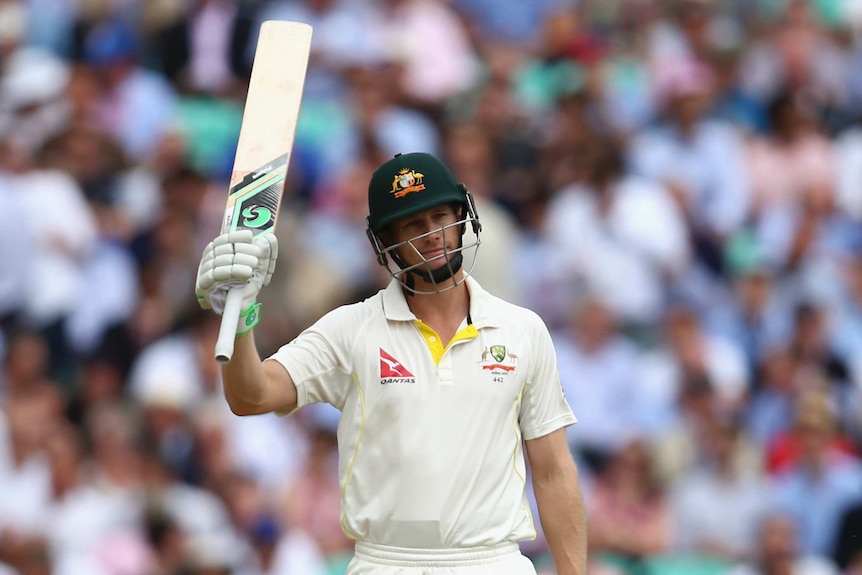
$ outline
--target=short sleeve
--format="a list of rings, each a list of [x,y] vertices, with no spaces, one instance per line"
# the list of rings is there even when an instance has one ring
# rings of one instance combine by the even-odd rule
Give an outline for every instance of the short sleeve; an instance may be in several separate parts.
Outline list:
[[[531,356],[528,377],[521,403],[520,414],[520,424],[523,437],[528,440],[538,438],[578,422],[564,394],[552,340],[547,328],[538,316],[533,315],[531,334]]]
[[[344,310],[336,310],[326,315],[267,359],[277,361],[287,370],[297,389],[297,408],[312,403],[327,402],[341,411],[352,385],[352,368],[350,364],[350,346],[352,340],[344,326],[352,324],[343,317]]]

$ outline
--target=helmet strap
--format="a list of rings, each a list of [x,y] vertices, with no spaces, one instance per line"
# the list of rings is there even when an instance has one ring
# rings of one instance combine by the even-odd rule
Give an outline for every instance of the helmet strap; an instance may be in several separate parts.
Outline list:
[[[461,268],[463,261],[463,254],[459,251],[454,254],[448,261],[446,265],[428,272],[415,269],[410,271],[411,274],[415,274],[427,282],[436,284],[451,278]]]
[[[405,283],[411,293],[415,286],[415,281],[414,274],[426,282],[434,284],[438,284],[450,278],[461,269],[463,262],[463,253],[459,250],[452,255],[445,266],[430,271],[430,272],[417,269],[409,270],[406,274]],[[401,269],[405,269],[408,265],[394,252],[390,254],[391,258]],[[463,239],[459,239],[459,248],[461,247]]]

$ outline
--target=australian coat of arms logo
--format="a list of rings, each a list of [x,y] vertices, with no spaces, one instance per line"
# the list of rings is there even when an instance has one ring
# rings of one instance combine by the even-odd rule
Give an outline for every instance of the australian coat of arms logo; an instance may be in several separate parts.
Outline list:
[[[401,169],[394,177],[391,192],[396,198],[400,198],[412,192],[416,192],[426,189],[423,180],[425,175],[408,168]]]
[[[493,373],[498,374],[504,374],[515,370],[518,358],[518,356],[507,349],[506,345],[492,345],[483,350],[481,360],[482,370],[489,370]]]

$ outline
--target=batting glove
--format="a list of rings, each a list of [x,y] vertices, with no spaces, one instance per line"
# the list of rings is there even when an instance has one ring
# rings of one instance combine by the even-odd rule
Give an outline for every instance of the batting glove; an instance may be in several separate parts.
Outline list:
[[[203,309],[211,309],[221,316],[223,312],[228,290],[239,289],[243,295],[242,311],[237,328],[237,334],[245,333],[255,326],[260,320],[260,304],[256,302],[257,295],[262,287],[269,284],[274,271],[278,252],[278,244],[275,235],[271,233],[256,236],[249,230],[241,230],[220,235],[206,246],[199,266],[196,283],[196,293],[199,303]]]

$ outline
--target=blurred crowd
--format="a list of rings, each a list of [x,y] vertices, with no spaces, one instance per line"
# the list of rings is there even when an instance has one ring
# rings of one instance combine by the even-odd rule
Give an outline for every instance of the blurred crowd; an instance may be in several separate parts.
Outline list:
[[[312,406],[292,416],[234,417],[223,400],[213,350],[219,318],[198,309],[192,285],[203,246],[218,234],[259,24],[266,19],[300,20],[316,28],[279,228],[280,256],[273,283],[261,292],[264,318],[255,332],[262,355],[270,354],[331,308],[371,295],[388,281],[365,238],[366,184],[373,169],[396,152],[425,151],[440,155],[475,195],[484,231],[474,274],[489,291],[538,311],[552,330],[567,398],[580,422],[566,431],[582,476],[589,523],[590,575],[859,575],[862,567],[862,1],[839,0],[0,0],[0,575],[340,575],[353,551],[340,529],[334,409]],[[522,547],[543,574],[554,574],[541,533]]]

